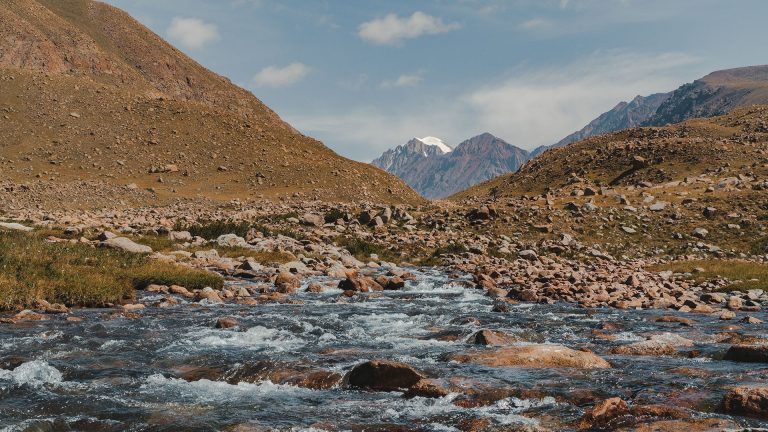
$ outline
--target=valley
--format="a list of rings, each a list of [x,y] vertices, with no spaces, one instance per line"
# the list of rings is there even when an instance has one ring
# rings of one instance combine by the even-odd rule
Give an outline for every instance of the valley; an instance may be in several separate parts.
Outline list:
[[[766,65],[722,70],[675,90],[622,102],[561,142],[529,151],[486,132],[454,145],[434,136],[415,138],[382,154],[370,164],[350,160],[289,124],[248,90],[207,69],[118,8],[90,0],[8,0],[0,5],[0,431],[393,431],[696,431],[757,430],[768,427],[768,313],[768,109]],[[435,37],[463,26],[415,14],[410,18]],[[359,27],[360,37],[395,51],[403,42],[375,32],[380,24]],[[377,85],[391,93],[404,86],[415,92],[422,72]],[[285,76],[264,93],[288,86]]]

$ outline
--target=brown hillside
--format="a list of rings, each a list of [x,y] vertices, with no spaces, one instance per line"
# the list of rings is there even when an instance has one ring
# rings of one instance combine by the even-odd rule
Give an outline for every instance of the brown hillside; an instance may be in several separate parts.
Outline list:
[[[566,234],[598,244],[618,256],[699,253],[703,251],[721,256],[764,255],[768,252],[766,216],[768,199],[768,105],[739,109],[721,117],[693,120],[681,124],[659,128],[638,128],[587,139],[562,148],[551,150],[525,165],[519,172],[499,177],[450,197],[459,204],[475,206],[485,203],[497,208],[499,215],[486,230],[527,237],[557,239]]]
[[[768,105],[736,110],[727,115],[710,119],[695,119],[676,125],[658,128],[635,128],[590,138],[565,147],[551,150],[524,165],[517,173],[501,176],[454,195],[453,200],[495,198],[569,190],[574,184],[586,182],[598,187],[634,187],[645,183],[657,184],[688,179],[717,170],[735,172],[740,171],[761,172],[765,169],[762,165],[768,161]],[[646,162],[634,161],[637,156]]]
[[[83,195],[83,180],[95,185],[88,207],[100,204],[91,199],[110,189],[109,195],[125,193],[132,204],[165,202],[170,199],[202,197],[220,199],[287,196],[292,194],[329,201],[372,201],[398,203],[421,203],[421,198],[399,180],[371,166],[341,158],[321,143],[300,134],[251,94],[196,63],[123,12],[108,5],[87,0],[5,0],[0,8],[0,182],[13,183],[41,182],[71,198],[73,188]],[[61,205],[77,207],[80,202],[69,200]],[[103,205],[114,204],[114,199],[105,197]],[[152,191],[138,193],[133,185]]]

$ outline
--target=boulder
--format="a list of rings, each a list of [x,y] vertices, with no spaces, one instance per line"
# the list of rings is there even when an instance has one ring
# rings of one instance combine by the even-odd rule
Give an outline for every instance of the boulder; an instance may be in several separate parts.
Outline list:
[[[409,389],[427,377],[407,364],[393,361],[381,360],[372,360],[355,366],[344,378],[344,383],[347,387],[367,389],[379,391],[399,391]]]
[[[722,411],[729,414],[753,416],[768,419],[768,387],[756,387],[744,386],[730,389],[724,397],[720,407]]]
[[[615,347],[609,351],[613,354],[624,355],[651,356],[672,355],[677,353],[677,347],[689,347],[693,346],[693,342],[685,338],[669,333],[657,335],[653,335],[649,339]]]
[[[724,357],[725,360],[740,362],[755,363],[768,363],[768,344],[762,344],[760,345],[734,345],[729,348]]]
[[[464,363],[475,363],[488,366],[503,367],[548,368],[576,368],[587,369],[610,368],[610,363],[591,352],[573,350],[562,345],[532,344],[498,349],[493,351],[482,351],[453,355],[452,360]]]
[[[151,247],[143,245],[138,244],[129,239],[125,237],[114,237],[116,238],[111,238],[104,241],[100,242],[100,247],[103,247],[120,250],[132,253],[152,253],[153,251]]]
[[[218,318],[215,324],[215,328],[220,329],[227,329],[237,327],[239,326],[239,322],[233,317],[222,317]]]
[[[0,222],[0,228],[16,231],[30,232],[33,231],[33,228],[29,227],[23,225],[18,223],[14,223]]]
[[[229,247],[236,247],[247,248],[250,246],[245,239],[235,234],[225,234],[220,236],[216,239],[216,243],[220,246]]]
[[[300,217],[300,223],[304,225],[317,227],[321,227],[324,225],[325,221],[324,217],[320,215],[311,213],[306,213]]]
[[[606,426],[612,420],[619,417],[627,415],[630,413],[628,405],[625,401],[618,397],[614,397],[599,402],[580,419],[577,425],[579,429],[595,429],[601,426]]]
[[[282,271],[278,274],[274,282],[275,287],[277,292],[285,294],[293,293],[301,286],[301,282],[299,278],[295,275],[291,273]]]

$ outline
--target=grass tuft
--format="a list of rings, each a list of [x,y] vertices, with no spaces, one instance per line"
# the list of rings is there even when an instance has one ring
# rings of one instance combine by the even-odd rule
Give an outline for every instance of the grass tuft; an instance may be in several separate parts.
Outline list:
[[[191,289],[209,286],[220,288],[224,280],[216,274],[180,266],[173,263],[154,261],[143,255],[132,254],[116,250],[97,248],[81,244],[47,242],[37,233],[0,232],[0,309],[15,309],[28,306],[38,299],[43,299],[53,303],[61,303],[71,306],[98,307],[134,298],[134,289],[152,283],[181,285]]]
[[[692,273],[692,280],[699,283],[715,279],[725,279],[733,282],[721,291],[728,291],[757,289],[768,290],[768,264],[736,260],[713,260],[680,261],[652,266],[648,270],[655,271],[672,271],[676,273]],[[703,271],[693,273],[696,268]]]

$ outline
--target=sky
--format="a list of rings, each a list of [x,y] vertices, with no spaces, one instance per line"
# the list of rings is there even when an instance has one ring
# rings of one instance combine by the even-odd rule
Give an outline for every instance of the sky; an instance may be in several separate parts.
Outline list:
[[[622,101],[653,93],[670,91],[716,70],[768,63],[767,0],[160,0],[105,0],[121,8],[206,67],[249,90],[300,131],[320,140],[343,156],[368,162],[389,148],[405,143],[413,137],[435,136],[452,146],[486,131],[526,150],[556,142]]]

